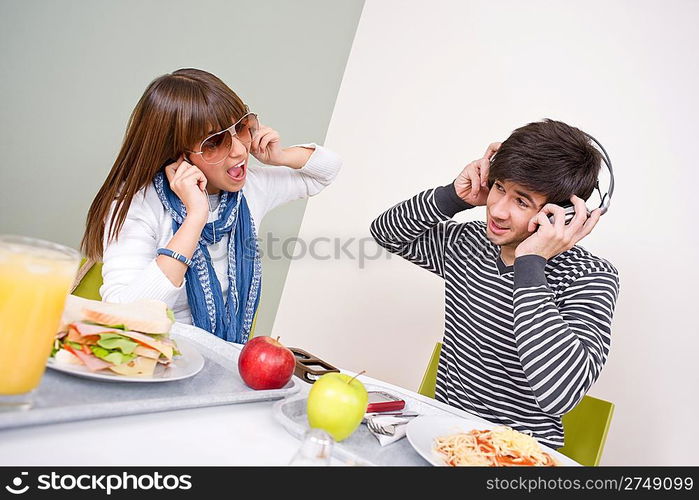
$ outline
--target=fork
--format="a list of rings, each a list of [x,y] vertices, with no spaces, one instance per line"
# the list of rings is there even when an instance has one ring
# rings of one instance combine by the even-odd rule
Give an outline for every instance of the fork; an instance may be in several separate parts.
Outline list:
[[[397,422],[389,424],[380,424],[370,417],[366,419],[366,423],[368,428],[375,433],[389,436],[393,436],[397,425],[404,425],[406,422]],[[407,413],[404,415],[397,415],[398,418],[409,418],[419,416],[418,414],[414,413]]]
[[[393,436],[395,433],[395,424],[391,424],[387,426],[385,426],[378,424],[371,419],[367,420],[367,426],[369,430],[375,433],[389,436]],[[388,429],[390,426],[390,430]]]

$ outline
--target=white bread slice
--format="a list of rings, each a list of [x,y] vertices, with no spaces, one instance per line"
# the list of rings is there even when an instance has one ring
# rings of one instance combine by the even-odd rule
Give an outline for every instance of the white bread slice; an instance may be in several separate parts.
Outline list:
[[[138,332],[154,334],[164,334],[169,332],[173,322],[167,315],[167,305],[161,301],[146,299],[142,299],[137,301],[128,303],[110,303],[97,301],[81,302],[79,306],[81,311],[81,320],[107,325],[124,325],[126,329]]]
[[[101,301],[92,300],[69,294],[66,299],[65,305],[61,321],[61,327],[59,331],[67,330],[68,324],[82,321],[82,308],[87,306],[88,307]]]

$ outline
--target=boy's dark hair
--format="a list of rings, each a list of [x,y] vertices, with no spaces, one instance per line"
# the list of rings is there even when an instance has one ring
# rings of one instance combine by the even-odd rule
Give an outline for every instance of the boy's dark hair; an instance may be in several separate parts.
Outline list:
[[[568,201],[573,194],[585,200],[590,197],[597,183],[602,157],[600,151],[594,147],[586,134],[579,129],[558,121],[547,119],[542,121],[531,123],[517,129],[504,141],[493,159],[490,167],[488,184],[491,188],[495,180],[514,182],[545,196],[548,203],[560,204]]]

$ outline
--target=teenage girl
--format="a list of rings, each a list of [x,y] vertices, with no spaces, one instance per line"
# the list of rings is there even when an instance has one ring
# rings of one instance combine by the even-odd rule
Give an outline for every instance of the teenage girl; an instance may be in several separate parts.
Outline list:
[[[103,261],[103,282],[100,293],[105,302],[126,302],[147,298],[164,301],[174,312],[176,321],[200,327],[226,340],[241,343],[247,341],[260,296],[261,268],[256,232],[265,214],[280,204],[317,194],[334,180],[342,164],[338,155],[314,143],[282,149],[278,132],[262,124],[237,95],[215,75],[197,69],[181,69],[156,79],[149,85],[132,113],[121,149],[108,176],[89,208],[81,249],[90,262]],[[249,165],[250,153],[265,166]]]

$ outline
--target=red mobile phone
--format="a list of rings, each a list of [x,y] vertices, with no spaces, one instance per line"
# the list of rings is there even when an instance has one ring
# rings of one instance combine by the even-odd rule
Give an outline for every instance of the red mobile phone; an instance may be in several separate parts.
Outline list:
[[[383,412],[400,410],[405,407],[405,401],[398,397],[383,391],[368,391],[368,403],[366,413]]]

